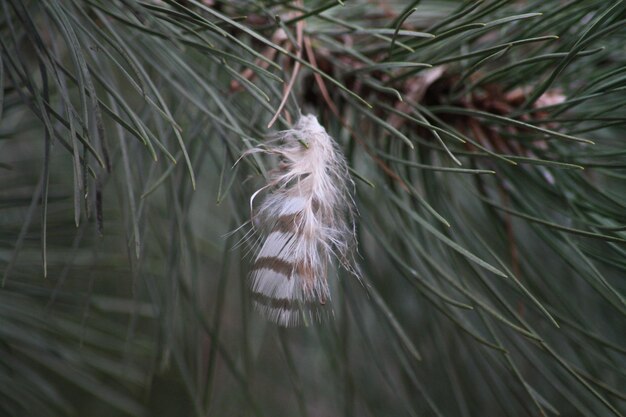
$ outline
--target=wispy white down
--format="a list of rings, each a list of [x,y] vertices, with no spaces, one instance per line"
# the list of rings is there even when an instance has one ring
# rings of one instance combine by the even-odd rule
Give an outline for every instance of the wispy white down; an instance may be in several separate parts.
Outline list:
[[[260,238],[251,275],[251,288],[256,308],[270,320],[284,326],[296,325],[304,321],[317,320],[330,300],[330,293],[327,280],[328,265],[335,259],[348,270],[354,272],[353,261],[353,252],[355,248],[354,223],[354,208],[351,192],[353,188],[345,159],[337,145],[313,115],[301,116],[292,129],[278,132],[275,137],[263,145],[250,151],[276,155],[279,161],[278,166],[270,174],[268,183],[251,197],[251,208],[257,195],[264,194],[263,199],[258,208],[253,209],[253,223]]]

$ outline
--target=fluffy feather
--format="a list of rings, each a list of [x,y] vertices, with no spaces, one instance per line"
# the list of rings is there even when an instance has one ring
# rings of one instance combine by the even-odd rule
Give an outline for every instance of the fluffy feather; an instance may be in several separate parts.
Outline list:
[[[309,319],[318,319],[330,297],[327,276],[328,265],[335,257],[347,270],[354,271],[352,254],[355,246],[354,229],[354,207],[350,192],[353,187],[344,157],[333,140],[313,115],[301,116],[293,129],[280,132],[265,145],[251,151],[277,155],[280,161],[278,168],[271,172],[268,184],[251,197],[251,206],[256,195],[265,190],[267,194],[254,215],[254,226],[260,234],[259,247],[251,273],[251,288],[256,308],[270,320],[284,326],[296,325]]]

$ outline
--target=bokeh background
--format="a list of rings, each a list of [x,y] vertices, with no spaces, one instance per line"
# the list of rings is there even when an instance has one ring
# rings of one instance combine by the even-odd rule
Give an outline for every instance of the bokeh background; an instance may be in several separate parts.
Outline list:
[[[626,303],[624,299],[626,266],[626,146],[624,140],[626,92],[626,4],[622,1],[422,1],[0,0],[0,416],[70,416],[623,416],[626,412]],[[239,156],[278,129],[288,128],[300,112],[315,114],[345,152],[355,184],[360,279],[331,267],[332,318],[312,326],[284,329],[267,322],[252,310],[247,278],[251,261],[242,226],[250,217],[249,199],[276,161]],[[284,96],[288,100],[274,127],[266,128]]]

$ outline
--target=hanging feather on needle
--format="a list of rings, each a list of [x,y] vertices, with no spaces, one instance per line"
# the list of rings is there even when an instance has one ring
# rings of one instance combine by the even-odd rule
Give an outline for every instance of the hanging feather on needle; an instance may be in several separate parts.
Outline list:
[[[346,162],[337,145],[313,115],[302,116],[292,129],[279,132],[273,140],[261,147],[253,149],[247,153],[260,152],[279,156],[279,167],[271,172],[268,184],[253,194],[250,201],[251,207],[255,198],[260,192],[268,192],[253,217],[253,226],[260,235],[257,251],[251,274],[251,288],[255,306],[266,318],[283,326],[290,326],[320,318],[330,298],[327,276],[328,265],[336,258],[343,267],[356,275],[353,255],[355,248],[354,204],[350,192],[353,187]]]

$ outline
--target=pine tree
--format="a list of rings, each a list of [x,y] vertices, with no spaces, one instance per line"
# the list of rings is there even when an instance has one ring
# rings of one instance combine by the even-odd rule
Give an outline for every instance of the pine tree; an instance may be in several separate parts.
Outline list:
[[[4,416],[448,416],[621,416],[626,414],[626,185],[626,149],[622,133],[626,118],[626,4],[623,0],[515,1],[405,0],[0,0],[0,414]],[[254,312],[248,277],[254,261],[250,196],[266,183],[277,161],[249,151],[263,145],[274,132],[294,126],[300,114],[314,114],[345,155],[355,190],[358,273],[329,267],[330,318],[292,328],[279,327]]]

